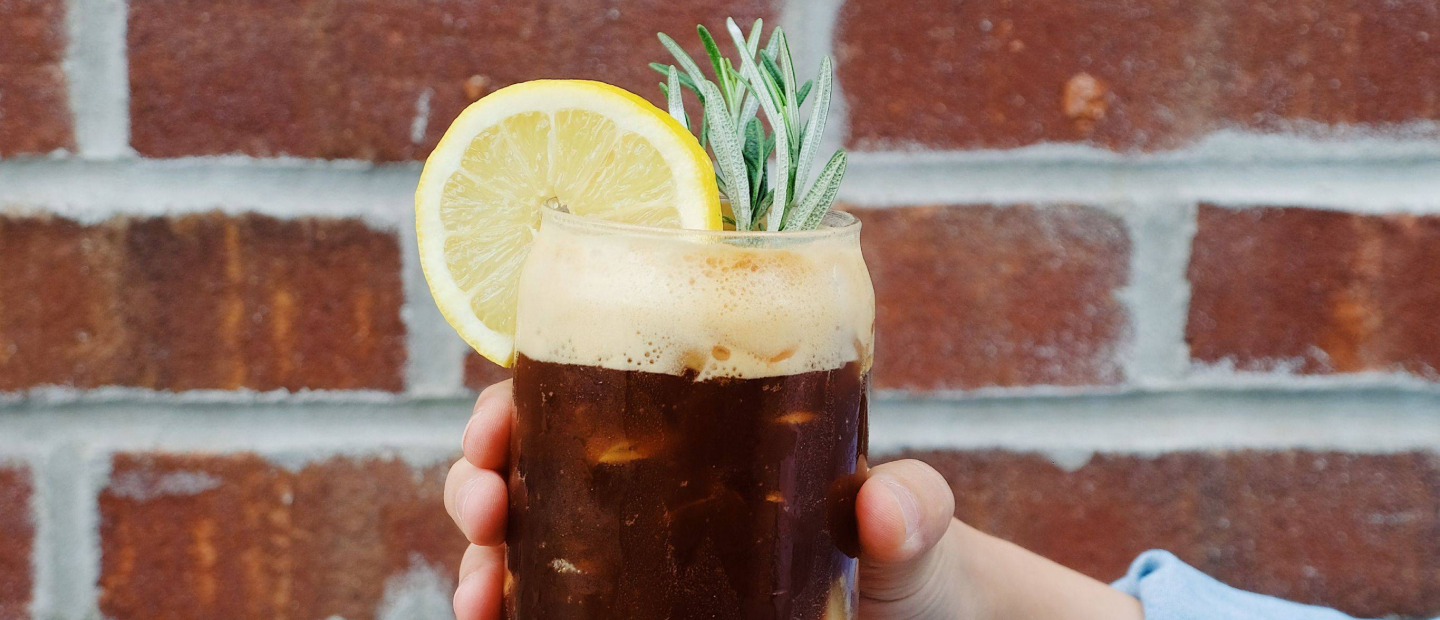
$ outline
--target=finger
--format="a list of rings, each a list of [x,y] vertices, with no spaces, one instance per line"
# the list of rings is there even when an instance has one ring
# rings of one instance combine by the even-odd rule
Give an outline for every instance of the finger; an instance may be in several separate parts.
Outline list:
[[[505,546],[487,546],[471,544],[467,548],[462,557],[459,568],[458,580],[463,581],[469,576],[480,570],[489,570],[496,566],[503,567],[505,559]]]
[[[462,559],[458,584],[453,600],[454,611],[457,620],[498,620],[501,616],[503,593],[504,547],[471,545],[466,551]]]
[[[511,424],[515,410],[512,385],[510,379],[493,385],[483,391],[477,399],[462,439],[463,452],[466,459],[478,468],[502,471],[507,467]]]
[[[478,468],[462,458],[453,465],[446,479],[444,500],[447,511],[470,542],[480,545],[497,545],[503,542],[506,516],[507,489],[504,481],[496,471]]]
[[[914,560],[940,540],[949,526],[954,510],[954,497],[944,478],[930,466],[915,460],[903,460],[877,466],[872,469],[856,500],[857,519],[863,558],[873,563],[890,564]]]

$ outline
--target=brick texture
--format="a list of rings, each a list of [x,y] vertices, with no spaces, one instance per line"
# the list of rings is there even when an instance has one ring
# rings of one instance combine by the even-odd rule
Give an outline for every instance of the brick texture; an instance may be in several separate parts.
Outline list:
[[[435,588],[451,589],[465,541],[446,514],[441,497],[445,465],[417,470],[398,460],[334,458],[290,470],[253,455],[122,454],[115,457],[109,483],[99,496],[101,561],[100,608],[105,617],[121,620],[160,618],[313,619],[332,617],[372,620],[386,593],[387,581],[417,569],[435,571],[441,577]]]
[[[841,11],[836,39],[840,78],[849,104],[851,145],[866,149],[918,146],[949,149],[1010,148],[1045,142],[1078,142],[1124,151],[1176,148],[1220,128],[1345,134],[1350,126],[1397,130],[1402,122],[1440,119],[1440,11],[1433,2],[1374,3],[1343,0],[1296,2],[1289,0],[1150,0],[1051,2],[1044,0],[847,0]]]
[[[213,213],[171,218],[117,219],[91,227],[52,217],[0,217],[0,331],[0,392],[53,384],[88,388],[111,385],[178,391],[196,389],[373,389],[397,391],[402,387],[405,350],[398,243],[392,234],[374,231],[353,220],[280,220],[256,215],[230,216]]]
[[[227,153],[403,161],[426,156],[456,113],[478,96],[509,83],[544,77],[579,77],[608,81],[656,99],[658,76],[645,65],[667,57],[653,34],[662,30],[698,46],[693,27],[702,22],[723,28],[724,17],[773,16],[776,10],[769,0],[727,0],[720,2],[659,0],[625,3],[602,0],[556,0],[518,3],[493,0],[367,0],[339,3],[318,0],[260,3],[245,0],[133,0],[129,6],[128,38],[133,146],[144,155],[162,157]]]
[[[929,462],[949,478],[957,498],[957,516],[978,528],[1010,540],[1104,581],[1118,578],[1137,554],[1149,548],[1166,548],[1198,568],[1236,586],[1299,601],[1336,607],[1358,617],[1399,616],[1429,617],[1440,612],[1440,458],[1432,454],[1365,455],[1301,452],[1178,453],[1154,457],[1099,455],[1075,471],[1065,471],[1039,455],[990,451],[982,452],[931,452],[902,455]]]
[[[862,220],[862,244],[877,296],[874,386],[883,389],[926,390],[1043,385],[1115,384],[1123,379],[1116,351],[1128,335],[1128,318],[1114,293],[1128,281],[1130,241],[1120,220],[1095,208],[1077,206],[978,206],[848,209]]]
[[[0,70],[0,157],[30,154],[41,154],[73,147],[72,125],[66,90],[66,80],[61,66],[65,49],[64,0],[0,0]]]
[[[494,383],[511,378],[512,370],[501,367],[473,352],[466,353],[464,365],[464,382],[467,387],[474,390],[481,390]]]
[[[33,588],[32,565],[33,543],[35,534],[31,502],[33,491],[28,468],[14,463],[0,460],[0,620],[23,620],[30,617],[29,610]]]
[[[1195,361],[1228,364],[1247,371],[1287,370],[1311,375],[1365,371],[1401,371],[1440,381],[1440,327],[1434,320],[1434,309],[1440,306],[1440,279],[1435,278],[1435,265],[1440,264],[1440,216],[1364,215],[1295,208],[1231,209],[1202,205],[1189,270],[1192,292],[1186,336]]]

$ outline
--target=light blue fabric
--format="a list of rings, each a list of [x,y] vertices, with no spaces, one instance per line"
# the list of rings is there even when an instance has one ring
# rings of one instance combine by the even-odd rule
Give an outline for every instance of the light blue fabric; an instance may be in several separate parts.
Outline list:
[[[1112,585],[1141,600],[1146,620],[1354,620],[1349,616],[1331,609],[1301,604],[1231,588],[1189,566],[1168,552],[1152,550],[1140,555],[1132,564],[1127,574]]]

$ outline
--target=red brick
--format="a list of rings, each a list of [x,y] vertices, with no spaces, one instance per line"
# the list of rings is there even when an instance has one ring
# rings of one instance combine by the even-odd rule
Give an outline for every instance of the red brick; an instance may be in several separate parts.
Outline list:
[[[1352,124],[1385,131],[1407,121],[1440,119],[1440,36],[1440,12],[1432,1],[1412,2],[1403,6],[1342,0],[1299,3],[1288,0],[1148,0],[1057,2],[1038,0],[847,0],[841,12],[836,39],[840,76],[849,105],[851,145],[865,149],[917,146],[951,149],[1010,148],[1045,142],[1079,142],[1123,151],[1174,149],[1218,128],[1344,134]]]
[[[73,133],[62,63],[65,45],[64,0],[0,0],[0,68],[0,147],[0,157],[44,153],[73,147]]]
[[[468,352],[465,357],[464,376],[464,382],[467,387],[474,390],[482,390],[491,384],[511,378],[512,370],[501,367],[473,352]]]
[[[1440,281],[1434,277],[1434,265],[1440,264],[1440,216],[1366,215],[1296,208],[1231,209],[1202,205],[1188,273],[1192,289],[1187,335],[1192,357],[1198,362],[1231,364],[1245,371],[1291,370],[1308,375],[1370,371],[1400,371],[1440,380],[1440,327],[1433,322],[1434,308],[1440,307]]]
[[[405,353],[398,243],[392,234],[374,231],[353,220],[280,220],[256,215],[230,216],[213,213],[170,218],[118,219],[88,227],[58,218],[0,217],[0,331],[0,390],[19,390],[51,383],[85,388],[113,385],[176,391],[195,389],[374,389],[398,391],[402,386]]]
[[[116,229],[105,227],[86,227],[60,218],[34,218],[0,217],[0,303],[0,390],[11,391],[44,384],[64,384],[87,387],[125,382],[123,362],[128,344],[123,336],[124,310],[118,306]]]
[[[122,454],[115,457],[109,483],[99,496],[101,561],[100,608],[105,617],[121,620],[156,618],[327,618],[374,619],[388,579],[427,565],[452,581],[466,543],[443,509],[442,488],[447,467],[439,465],[417,470],[396,459],[335,457],[290,470],[251,454]]]
[[[1153,458],[1101,454],[1076,471],[1067,472],[1040,455],[996,451],[964,452],[938,451],[902,455],[929,463],[949,479],[957,501],[956,516],[977,528],[1009,540],[1106,582],[1122,576],[1135,556],[1150,548],[1165,548],[1202,568],[1215,550],[1205,547],[1205,500],[1219,468],[1212,457],[1193,454],[1176,454]]]
[[[771,0],[729,0],[718,2],[651,0],[621,5],[599,0],[512,3],[493,0],[367,0],[339,3],[317,0],[259,3],[244,0],[135,0],[129,4],[128,48],[130,61],[132,145],[144,155],[160,157],[230,153],[383,160],[424,158],[456,114],[477,95],[514,82],[545,77],[580,77],[611,82],[656,99],[658,78],[645,64],[667,56],[653,35],[662,30],[698,46],[693,27],[700,22],[723,28],[724,17],[774,16]],[[420,100],[428,91],[430,112],[423,138],[413,143],[410,135]]]
[[[1077,470],[1065,471],[1038,455],[997,451],[903,453],[930,463],[948,478],[957,498],[958,518],[1105,581],[1117,578],[1136,555],[1148,548],[1168,549],[1196,567],[1240,588],[1340,609],[1364,618],[1386,615],[1428,617],[1440,612],[1440,463],[1434,454],[1363,455],[1302,452],[1179,453],[1153,457],[1098,455]]]
[[[35,530],[32,515],[31,501],[33,490],[28,468],[17,464],[0,461],[0,620],[22,620],[30,617],[29,610],[33,591],[32,558]]]
[[[1114,295],[1128,280],[1130,243],[1122,221],[1095,208],[1076,206],[981,206],[849,209],[862,220],[862,244],[877,296],[875,386],[884,389],[926,390],[1041,385],[1113,385],[1123,379],[1116,351],[1129,332],[1128,317]]]
[[[1430,617],[1440,612],[1440,460],[1430,454],[1354,455],[1330,453],[1239,453],[1224,459],[1225,479],[1218,499],[1228,526],[1214,533],[1218,545],[1225,550],[1224,560],[1211,566],[1212,574],[1238,587],[1264,592],[1292,600],[1335,607],[1357,617]]]

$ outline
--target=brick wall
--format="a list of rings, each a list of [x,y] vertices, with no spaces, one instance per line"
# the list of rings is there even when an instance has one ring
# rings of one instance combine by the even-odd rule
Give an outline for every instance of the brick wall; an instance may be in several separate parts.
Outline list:
[[[761,15],[790,29],[803,67],[834,54],[841,80],[836,140],[854,151],[842,202],[864,221],[863,241],[879,299],[872,451],[930,460],[952,480],[962,518],[1102,579],[1114,579],[1138,551],[1161,546],[1235,585],[1366,615],[1440,615],[1440,225],[1440,0],[1362,1],[659,0],[504,3],[493,0],[383,0],[273,3],[248,0],[0,0],[0,619],[189,618],[445,618],[461,542],[437,496],[476,389],[505,373],[468,353],[430,304],[414,252],[409,205],[420,162],[459,108],[517,79],[584,76],[655,94],[645,62],[664,55],[650,33]]]

